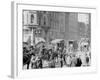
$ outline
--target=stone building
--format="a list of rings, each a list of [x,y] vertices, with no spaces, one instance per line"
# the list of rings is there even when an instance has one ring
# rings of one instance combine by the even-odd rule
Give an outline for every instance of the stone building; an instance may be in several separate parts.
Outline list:
[[[35,14],[35,18],[34,16],[33,19],[36,18],[34,23],[36,24],[29,25],[29,23],[26,27],[26,25],[23,25],[24,28],[22,29],[27,28],[29,29],[30,26],[33,27],[37,28],[35,30],[36,33],[37,31],[37,34],[33,33],[32,32],[31,28],[28,33],[27,29],[25,30],[24,31],[24,39],[26,39],[25,36],[27,36],[27,40],[31,34],[35,34],[35,37],[41,37],[43,38],[48,42],[55,39],[64,39],[66,42],[70,40],[79,40],[83,37],[87,37],[90,38],[90,21],[89,23],[90,16],[89,14],[85,14],[89,16],[88,17],[87,16],[85,21],[85,19],[83,21],[81,16],[80,19],[82,20],[79,20],[79,14],[81,13],[71,12],[61,12],[45,11],[33,11],[33,14]],[[32,20],[31,18],[32,17],[28,18],[28,21],[27,18],[23,20],[24,22],[27,21],[25,22],[29,21],[29,19]],[[27,14],[30,12],[29,10]],[[87,24],[86,21],[86,19],[87,20]],[[23,13],[25,13],[24,11]],[[24,17],[26,17],[25,15]],[[84,18],[84,16],[82,17]],[[32,11],[31,12],[32,14]]]

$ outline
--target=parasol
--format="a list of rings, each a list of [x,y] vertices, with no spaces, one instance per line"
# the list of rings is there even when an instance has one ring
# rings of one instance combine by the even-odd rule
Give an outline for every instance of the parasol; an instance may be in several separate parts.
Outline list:
[[[54,44],[58,43],[64,40],[62,39],[54,39],[56,40],[52,40],[51,43]]]

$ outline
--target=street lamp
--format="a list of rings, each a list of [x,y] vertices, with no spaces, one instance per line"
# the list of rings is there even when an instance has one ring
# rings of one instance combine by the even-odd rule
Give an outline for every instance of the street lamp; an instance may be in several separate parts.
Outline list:
[[[38,25],[35,25],[27,27],[31,30],[31,46],[35,46],[35,32],[37,28]]]

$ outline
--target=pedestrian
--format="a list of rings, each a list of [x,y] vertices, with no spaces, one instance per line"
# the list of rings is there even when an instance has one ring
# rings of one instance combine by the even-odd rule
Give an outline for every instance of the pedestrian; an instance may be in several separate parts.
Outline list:
[[[67,55],[65,59],[66,59],[66,64],[69,68],[71,65],[71,56],[69,55]]]
[[[80,56],[76,59],[77,63],[76,61],[76,67],[80,67],[82,64],[82,62]]]
[[[76,56],[74,54],[72,57],[72,62],[71,66],[74,67],[75,67],[77,61],[76,60]]]

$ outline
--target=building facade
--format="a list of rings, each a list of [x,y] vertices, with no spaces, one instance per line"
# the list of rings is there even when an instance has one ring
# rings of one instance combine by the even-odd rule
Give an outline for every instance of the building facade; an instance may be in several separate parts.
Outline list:
[[[41,37],[43,38],[48,42],[55,39],[64,39],[66,42],[70,40],[79,40],[83,37],[91,38],[90,37],[90,24],[89,20],[90,18],[90,14],[85,14],[89,16],[85,18],[87,19],[85,20],[80,20],[81,19],[83,18],[81,16],[79,20],[79,18],[79,14],[81,13],[67,12],[61,12],[45,11],[26,11],[28,12],[23,11],[24,16],[24,20],[23,20],[25,24],[23,26],[23,41],[27,41],[29,37],[30,36],[34,34],[36,38],[37,37]],[[32,27],[34,27],[34,31],[35,30],[33,34],[32,31]],[[31,15],[32,14],[34,15]]]

